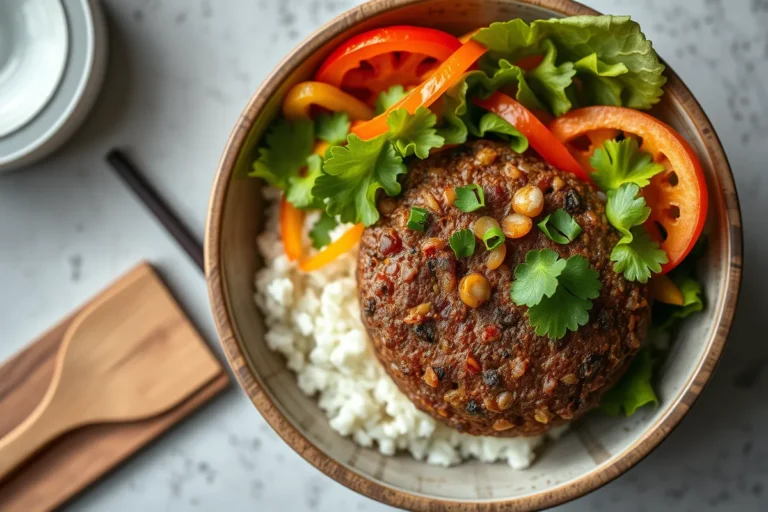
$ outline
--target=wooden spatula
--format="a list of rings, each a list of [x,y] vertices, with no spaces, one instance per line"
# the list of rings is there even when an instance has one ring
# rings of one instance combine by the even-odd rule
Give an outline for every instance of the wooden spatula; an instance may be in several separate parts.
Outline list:
[[[43,446],[66,431],[87,424],[145,419],[168,410],[198,389],[206,376],[212,379],[220,373],[220,367],[208,349],[200,343],[193,343],[160,312],[168,301],[168,293],[146,266],[146,272],[138,272],[121,287],[114,289],[82,312],[67,331],[58,356],[55,372],[49,388],[39,405],[24,422],[0,440],[0,481]]]

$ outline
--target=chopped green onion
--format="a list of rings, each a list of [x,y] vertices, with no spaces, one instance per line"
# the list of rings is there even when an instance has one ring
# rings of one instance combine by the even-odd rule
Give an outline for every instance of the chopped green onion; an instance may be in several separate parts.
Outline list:
[[[550,239],[555,242],[562,245],[568,244],[577,238],[583,231],[579,224],[562,208],[544,218],[538,225],[539,229]]]
[[[408,228],[416,231],[425,232],[427,225],[429,212],[425,209],[417,207],[411,207],[409,218],[407,224]]]
[[[471,184],[464,187],[459,187],[455,189],[456,194],[456,198],[454,205],[463,212],[472,212],[485,206],[485,198],[483,188],[476,184]]]
[[[505,236],[503,232],[500,227],[494,226],[490,228],[483,234],[482,239],[486,247],[489,251],[496,248],[504,242]]]
[[[454,233],[449,239],[449,243],[457,258],[471,257],[475,250],[475,237],[473,233],[470,229],[463,229]]]

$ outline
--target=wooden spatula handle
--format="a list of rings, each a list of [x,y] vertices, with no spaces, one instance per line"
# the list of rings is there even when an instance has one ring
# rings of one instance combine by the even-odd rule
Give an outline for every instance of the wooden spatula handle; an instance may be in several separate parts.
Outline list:
[[[64,432],[71,429],[72,425],[64,425],[61,420],[66,415],[59,415],[51,406],[51,399],[47,395],[32,413],[19,425],[0,440],[0,483],[4,480],[28,459],[44,446]]]

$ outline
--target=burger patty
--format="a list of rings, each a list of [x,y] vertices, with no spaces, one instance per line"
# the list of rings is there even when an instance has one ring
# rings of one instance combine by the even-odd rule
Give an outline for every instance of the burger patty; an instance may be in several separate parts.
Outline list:
[[[360,247],[357,276],[362,317],[384,368],[410,400],[420,409],[461,432],[477,435],[512,436],[541,434],[553,426],[575,419],[597,405],[603,392],[616,382],[636,354],[651,318],[646,286],[628,281],[613,271],[609,256],[619,236],[607,222],[604,204],[590,185],[556,169],[538,158],[517,154],[503,143],[481,140],[438,153],[422,161],[413,161],[401,196],[380,201],[381,220],[364,231]],[[527,308],[511,302],[510,291],[515,267],[525,260],[527,251],[547,248],[564,258],[582,254],[599,274],[603,286],[589,313],[589,323],[557,340],[535,334],[527,316]],[[481,216],[491,216],[499,222],[512,212],[512,194],[525,185],[539,186],[544,196],[544,208],[527,236],[506,240],[505,262],[492,271],[486,267],[489,253],[479,240],[472,257],[457,259],[447,241],[458,230],[468,228]],[[551,241],[535,224],[562,207],[584,228],[580,236],[565,246]],[[461,300],[457,283],[468,273],[477,273],[485,277],[491,286],[491,297],[478,308],[471,308]],[[468,214],[451,205],[445,190],[473,184],[483,187],[486,206]],[[412,206],[430,210],[429,222],[424,233],[406,227]]]

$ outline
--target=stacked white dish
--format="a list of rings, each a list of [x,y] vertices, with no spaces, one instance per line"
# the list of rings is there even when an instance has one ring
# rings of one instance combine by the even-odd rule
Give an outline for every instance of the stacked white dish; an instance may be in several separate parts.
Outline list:
[[[104,18],[97,0],[14,0],[10,2],[0,1],[0,172],[25,166],[51,153],[67,140],[81,124],[93,105],[105,75],[107,51],[107,33]]]

